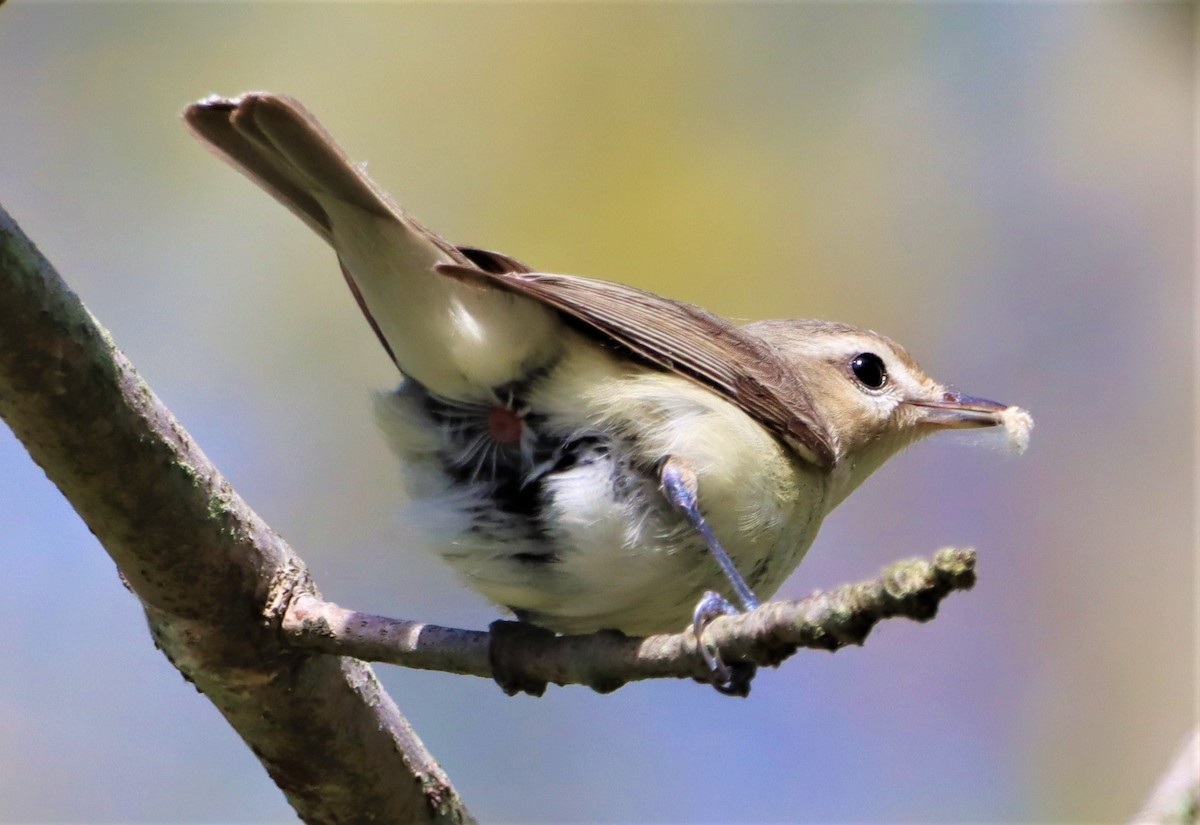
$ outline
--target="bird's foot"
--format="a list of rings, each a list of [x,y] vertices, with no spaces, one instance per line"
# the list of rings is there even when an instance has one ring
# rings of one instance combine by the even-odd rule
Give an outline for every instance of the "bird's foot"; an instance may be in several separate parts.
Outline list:
[[[723,661],[716,647],[707,643],[704,638],[704,630],[711,621],[720,616],[740,614],[737,608],[716,592],[707,591],[693,610],[692,630],[703,658],[710,669],[709,683],[719,692],[725,695],[744,697],[748,696],[752,682],[758,666],[750,662],[727,664]]]

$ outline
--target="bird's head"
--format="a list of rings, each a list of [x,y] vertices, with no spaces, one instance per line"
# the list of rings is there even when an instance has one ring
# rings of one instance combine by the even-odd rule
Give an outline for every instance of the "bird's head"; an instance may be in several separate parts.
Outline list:
[[[916,441],[937,431],[1005,427],[1011,448],[1023,450],[1033,423],[1025,410],[955,392],[928,376],[902,346],[883,335],[844,324],[809,320],[759,321],[741,329],[767,343],[786,361],[811,394],[813,404],[833,443],[835,458],[831,507],[837,504],[889,458]]]

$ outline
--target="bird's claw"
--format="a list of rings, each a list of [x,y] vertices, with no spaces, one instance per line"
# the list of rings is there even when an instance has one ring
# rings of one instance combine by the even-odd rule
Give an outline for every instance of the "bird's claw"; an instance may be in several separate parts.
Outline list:
[[[716,592],[706,591],[693,611],[692,631],[695,637],[701,654],[710,671],[709,683],[719,692],[725,695],[744,697],[748,696],[757,667],[754,663],[745,662],[726,664],[722,659],[715,645],[706,642],[704,638],[704,630],[711,621],[720,616],[738,615],[739,611],[726,599]]]

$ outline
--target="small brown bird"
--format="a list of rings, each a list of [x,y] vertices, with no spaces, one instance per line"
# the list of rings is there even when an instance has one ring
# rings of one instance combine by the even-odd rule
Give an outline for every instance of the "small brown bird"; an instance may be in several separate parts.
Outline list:
[[[823,320],[772,320],[737,326],[700,308],[615,283],[538,272],[503,254],[450,244],[412,219],[353,162],[308,111],[291,98],[250,92],[235,99],[209,98],[190,106],[183,116],[193,135],[295,213],[334,249],[351,291],[404,380],[377,403],[381,425],[399,457],[414,519],[434,549],[475,589],[524,620],[564,634],[613,629],[636,635],[676,631],[691,618],[699,635],[708,616],[733,609],[718,593],[730,594],[746,610],[775,592],[802,559],[826,515],[886,460],[916,440],[939,430],[1004,426],[1019,449],[1026,444],[1032,419],[1019,409],[955,393],[928,377],[898,344],[874,332]],[[745,695],[748,673],[732,673],[713,657],[714,681],[721,690]]]

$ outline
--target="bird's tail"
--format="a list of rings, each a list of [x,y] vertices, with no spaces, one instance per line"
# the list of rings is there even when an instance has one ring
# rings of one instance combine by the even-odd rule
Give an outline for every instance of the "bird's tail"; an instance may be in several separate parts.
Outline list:
[[[372,327],[400,369],[435,392],[453,398],[476,397],[489,388],[521,379],[532,363],[545,360],[543,351],[555,340],[552,315],[535,303],[440,276],[433,269],[439,264],[475,265],[467,255],[410,217],[354,163],[321,124],[297,100],[264,92],[253,92],[232,99],[212,97],[190,105],[182,115],[186,126],[203,144],[286,206],[335,249],[348,284]]]

